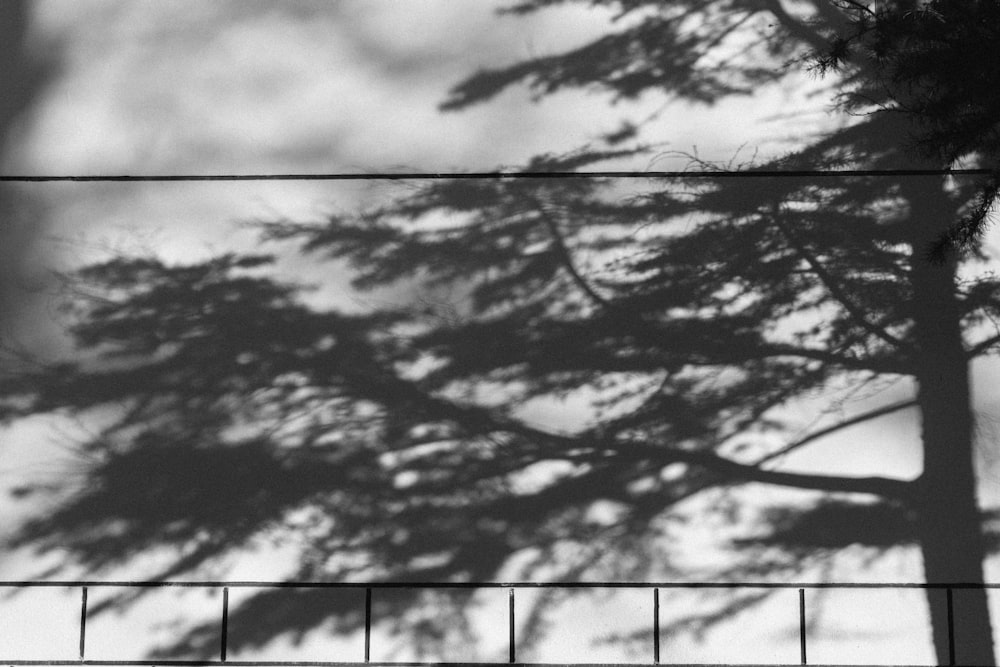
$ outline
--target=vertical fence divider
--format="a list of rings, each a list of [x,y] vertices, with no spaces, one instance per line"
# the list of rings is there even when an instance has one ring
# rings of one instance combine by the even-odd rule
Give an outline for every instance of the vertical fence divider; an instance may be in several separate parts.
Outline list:
[[[509,590],[508,614],[509,618],[509,663],[515,663],[516,659],[515,642],[515,594],[514,589],[512,586]]]
[[[805,590],[800,588],[799,591],[799,612],[800,644],[800,662],[803,666],[807,664],[806,624],[805,601]]]
[[[659,599],[659,589],[654,587],[653,592],[653,650],[654,664],[660,664],[660,634],[659,611],[660,602]]]
[[[367,663],[370,661],[371,634],[372,600],[372,588],[367,586],[365,596],[365,626],[364,649],[364,662]]]
[[[221,620],[220,656],[220,661],[224,663],[227,659],[228,626],[229,587],[223,587],[222,615]]]
[[[949,665],[953,667],[956,663],[955,650],[954,619],[953,596],[953,591],[950,587],[946,589],[947,616],[948,632],[949,658]]]
[[[82,586],[81,603],[80,624],[79,647],[79,657],[80,661],[84,661],[85,657],[86,624],[87,616],[88,587]]]

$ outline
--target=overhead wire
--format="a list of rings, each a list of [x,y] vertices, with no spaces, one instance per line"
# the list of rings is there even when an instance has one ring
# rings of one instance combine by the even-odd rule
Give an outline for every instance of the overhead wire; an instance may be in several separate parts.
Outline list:
[[[876,177],[967,176],[988,176],[996,173],[989,169],[859,169],[807,170],[741,170],[733,171],[711,170],[646,171],[612,170],[590,171],[502,171],[437,172],[298,173],[162,174],[10,175],[0,175],[0,182],[14,183],[63,182],[207,182],[230,181],[390,181],[413,180],[482,180],[620,178],[627,179],[720,179],[743,178],[829,178]]]

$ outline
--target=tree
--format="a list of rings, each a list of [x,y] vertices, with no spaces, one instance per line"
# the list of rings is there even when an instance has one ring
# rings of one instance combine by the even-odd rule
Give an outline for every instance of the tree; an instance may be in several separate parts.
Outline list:
[[[95,570],[169,543],[183,545],[183,554],[158,576],[184,573],[276,526],[294,526],[306,543],[297,578],[490,579],[518,553],[528,574],[556,562],[561,576],[638,577],[659,566],[663,516],[682,499],[714,485],[754,482],[877,498],[872,512],[910,522],[899,534],[920,544],[928,582],[982,583],[985,548],[976,496],[968,366],[1000,341],[986,326],[1000,314],[995,277],[957,280],[984,258],[940,239],[985,201],[980,184],[928,176],[898,179],[864,176],[769,178],[688,179],[627,193],[615,178],[509,178],[439,181],[381,207],[314,225],[279,222],[262,228],[267,239],[298,242],[301,252],[351,263],[358,290],[420,285],[422,301],[349,315],[307,304],[300,287],[267,274],[272,257],[227,255],[196,265],[169,265],[152,258],[120,258],[81,270],[76,279],[95,296],[77,301],[73,336],[89,357],[42,372],[26,372],[4,386],[9,414],[103,409],[107,427],[83,446],[91,460],[86,484],[52,513],[23,527],[20,543],[70,549],[80,564]],[[865,43],[869,9],[848,1],[801,3],[794,12],[779,1],[617,1],[622,27],[574,51],[480,72],[454,89],[447,110],[481,102],[520,81],[544,95],[566,87],[599,87],[628,98],[656,89],[706,103],[778,82],[793,70],[772,63],[810,57],[839,70],[830,90],[872,97],[871,113],[819,136],[794,154],[754,167],[769,170],[945,166],[941,159],[913,158],[923,125],[891,109],[902,95],[878,58],[844,56],[846,44]],[[785,470],[769,465],[778,456],[843,428],[905,408],[921,414],[924,470],[918,478],[854,477]],[[775,448],[775,436],[786,436],[779,410],[800,397],[887,377],[913,380],[913,399],[876,410]],[[956,609],[961,663],[994,664],[986,595],[979,590]],[[524,168],[532,173],[582,170],[643,150],[618,144],[538,158]],[[527,416],[531,406],[568,397],[587,405],[587,421],[566,432],[541,427]],[[948,660],[948,609],[929,596],[935,650],[940,663]],[[346,609],[270,621],[302,631],[331,614],[357,622]],[[879,21],[907,21],[915,4],[879,2]],[[257,620],[276,603],[264,594],[238,613]],[[561,0],[531,0],[510,6],[513,13],[537,12]],[[198,629],[184,643],[214,648],[214,634]],[[594,519],[595,503],[612,508],[613,521]],[[980,145],[970,138],[952,158],[970,155]]]
[[[911,3],[880,12],[867,8],[859,12],[850,29],[834,38],[828,51],[821,54],[816,63],[820,71],[840,70],[849,61],[862,62],[864,75],[850,77],[841,103],[849,111],[898,113],[908,117],[912,147],[933,165],[960,165],[967,159],[993,172],[984,182],[978,205],[943,234],[932,248],[932,257],[942,260],[949,249],[976,250],[998,193],[997,160],[1000,155],[1000,137],[996,121],[1000,106],[997,90],[997,56],[989,46],[997,37],[1000,7],[994,2],[947,3],[936,1]]]

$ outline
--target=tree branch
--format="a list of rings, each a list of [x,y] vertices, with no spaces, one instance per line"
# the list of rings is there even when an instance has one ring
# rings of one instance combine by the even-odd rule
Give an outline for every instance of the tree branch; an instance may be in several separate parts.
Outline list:
[[[865,359],[844,356],[826,349],[818,348],[800,347],[792,345],[773,343],[758,347],[753,354],[738,354],[738,350],[727,350],[712,358],[706,359],[706,363],[736,363],[742,361],[775,357],[795,357],[814,360],[851,370],[866,370],[881,373],[908,375],[913,374],[909,366],[890,358],[880,359]],[[692,363],[699,363],[693,359]]]
[[[729,479],[765,483],[804,489],[863,493],[891,497],[901,497],[909,493],[909,481],[880,477],[844,477],[766,470],[757,463],[748,464],[737,462],[710,451],[683,450],[642,441],[621,441],[588,432],[581,434],[559,434],[532,427],[520,420],[478,405],[462,405],[446,398],[429,394],[421,390],[417,383],[401,378],[393,372],[376,373],[371,369],[358,369],[356,374],[344,374],[347,380],[361,389],[360,395],[388,406],[420,415],[422,419],[444,419],[456,423],[467,436],[508,433],[541,447],[532,454],[543,454],[546,447],[556,448],[561,456],[580,451],[584,459],[594,457],[605,460],[608,456],[649,461],[664,466],[673,463],[684,463],[698,466]],[[801,353],[799,348],[789,348],[794,352]]]
[[[966,353],[967,359],[972,359],[981,355],[988,351],[992,347],[1000,343],[1000,334],[997,334],[978,343],[971,347]]]
[[[896,348],[908,350],[912,348],[904,341],[894,336],[884,329],[869,321],[864,312],[855,304],[851,300],[834,278],[819,261],[817,257],[799,240],[793,231],[783,220],[779,210],[775,210],[774,220],[775,224],[792,245],[796,251],[800,254],[830,293],[845,309],[854,321],[871,334]]]
[[[793,35],[817,50],[822,50],[828,47],[827,40],[819,33],[793,17],[784,7],[781,0],[765,0],[763,4],[779,23]]]
[[[912,493],[911,481],[877,476],[865,477],[850,477],[788,472],[763,469],[757,463],[747,464],[731,460],[714,452],[678,449],[642,441],[610,442],[586,437],[554,434],[519,423],[515,428],[518,435],[557,444],[566,450],[588,448],[603,458],[608,455],[647,459],[654,461],[659,465],[682,463],[698,466],[732,480],[763,483],[796,488],[827,491],[862,493],[902,499]]]
[[[838,0],[841,2],[862,12],[867,14],[873,18],[877,17],[877,14],[867,6],[856,0]],[[823,8],[826,7],[839,9],[836,2],[833,2],[825,4],[820,3],[819,6],[821,12],[826,13]],[[845,19],[842,15],[840,19]]]
[[[603,308],[612,308],[613,306],[610,302],[595,291],[578,270],[556,220],[555,221],[540,200],[533,196],[530,198],[534,204],[540,217],[547,227],[552,237],[560,258],[565,269],[573,281],[594,303]]]
[[[733,348],[727,347],[724,354],[717,356],[708,354],[702,363],[728,363],[755,358],[791,356],[816,360],[854,370],[871,370],[877,372],[908,374],[909,369],[890,360],[867,360],[844,356],[825,350],[774,344],[758,347],[755,354],[733,356]],[[619,308],[616,304],[597,293],[579,271],[557,222],[537,197],[530,196],[538,214],[550,233],[564,267],[574,284],[598,307],[627,315],[632,323],[638,327],[635,332],[658,341],[660,334],[654,323]],[[905,342],[894,337],[883,330],[867,322],[859,309],[853,307],[828,273],[804,247],[799,251],[839,301],[872,333],[879,336],[896,347],[904,346]],[[693,356],[690,363],[699,363]],[[790,237],[789,242],[796,243]]]
[[[803,489],[837,492],[862,493],[894,498],[904,498],[912,493],[911,481],[878,476],[862,477],[850,477],[788,472],[763,469],[756,464],[743,464],[721,456],[713,452],[682,450],[641,443],[642,451],[664,463],[682,463],[698,466],[728,478],[749,482],[756,482]],[[630,448],[636,443],[629,443]]]
[[[760,466],[794,450],[804,446],[834,432],[916,405],[916,401],[904,401],[867,412],[850,419],[815,432],[783,447],[779,450],[764,456],[755,461],[752,465]],[[745,480],[724,479],[720,480],[709,477],[708,480],[675,496],[671,500],[671,504],[676,504],[705,490],[722,485],[726,485]]]
[[[916,400],[908,400],[895,403],[872,410],[809,434],[757,460],[754,465],[760,466],[817,440],[849,427],[918,405]]]

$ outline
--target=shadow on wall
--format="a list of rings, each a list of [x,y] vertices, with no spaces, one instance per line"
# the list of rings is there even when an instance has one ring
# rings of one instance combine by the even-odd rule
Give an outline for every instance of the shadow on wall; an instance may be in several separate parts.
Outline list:
[[[51,73],[50,63],[38,57],[37,49],[31,48],[29,30],[31,9],[28,0],[6,0],[0,4],[0,134],[0,167],[6,175],[16,170],[9,154],[18,134],[24,129],[31,104]],[[36,209],[31,206],[25,193],[12,184],[4,183],[0,185],[0,345],[9,345],[12,331],[17,329],[15,324],[19,315],[32,297],[25,277],[30,269],[28,261],[43,226]]]
[[[269,539],[298,549],[289,579],[334,581],[643,580],[677,578],[693,572],[678,548],[685,501],[704,492],[698,521],[759,526],[757,540],[734,545],[735,564],[712,579],[792,581],[823,572],[835,553],[850,549],[878,555],[916,543],[931,583],[982,584],[989,542],[976,496],[968,362],[999,346],[1000,278],[990,273],[970,282],[956,280],[978,257],[952,249],[930,262],[946,221],[961,222],[983,190],[979,183],[926,174],[905,179],[886,173],[910,163],[915,127],[894,114],[871,114],[741,178],[674,181],[631,193],[613,179],[565,178],[433,181],[381,206],[311,224],[280,220],[261,226],[262,241],[285,243],[305,255],[349,263],[358,291],[411,285],[420,298],[349,313],[311,306],[301,285],[275,279],[274,256],[228,253],[195,263],[171,263],[149,256],[120,256],[76,271],[69,327],[80,357],[0,386],[0,406],[16,417],[60,413],[96,423],[79,447],[80,469],[55,509],[23,525],[10,544],[66,557],[47,577],[74,567],[100,574],[166,551],[173,558],[153,573],[164,580],[212,570]],[[598,56],[580,60],[578,51],[472,77],[455,91],[472,105],[521,78],[548,91],[594,83],[634,95],[636,59],[646,68],[642,88],[670,85],[690,99],[741,94],[697,67],[704,49],[726,35],[675,33],[683,22],[668,12],[592,46]],[[795,449],[902,410],[919,412],[921,476],[843,475],[822,464],[811,470],[773,466]],[[348,637],[366,622],[359,601],[263,590],[233,602],[228,648],[237,654],[326,627]],[[924,645],[941,664],[995,664],[988,597],[972,587],[953,607],[938,595],[925,595]],[[398,637],[418,637],[417,656],[469,643],[471,597],[432,598],[404,591],[372,600],[371,612]],[[750,505],[733,503],[728,488],[751,483],[848,497],[852,500],[755,515]],[[216,656],[219,625],[192,621],[149,654],[157,659]],[[525,170],[550,173],[596,168],[644,149],[612,146],[534,159]],[[693,634],[763,603],[766,598],[733,598],[718,609],[665,622]],[[531,408],[569,400],[582,404],[578,428],[564,432],[527,417]],[[917,388],[908,400],[841,414],[851,400],[902,380]],[[758,52],[778,59],[805,24],[779,14]],[[544,611],[561,601],[540,596],[523,614],[518,650],[549,631]],[[756,4],[686,0],[692,14],[711,4],[737,28]],[[820,398],[826,406],[807,431],[783,416],[783,408]],[[817,181],[807,170],[843,170],[846,157],[881,176],[855,173]],[[838,95],[860,76],[886,81],[872,60],[829,91]],[[782,77],[748,62],[743,72],[747,87]],[[89,609],[96,616],[120,603],[110,599]],[[707,13],[705,30],[730,30]],[[975,15],[955,25],[996,25]],[[959,653],[953,656],[951,628],[960,628]],[[655,75],[665,70],[684,74],[679,83]],[[22,487],[21,497],[52,489]]]

